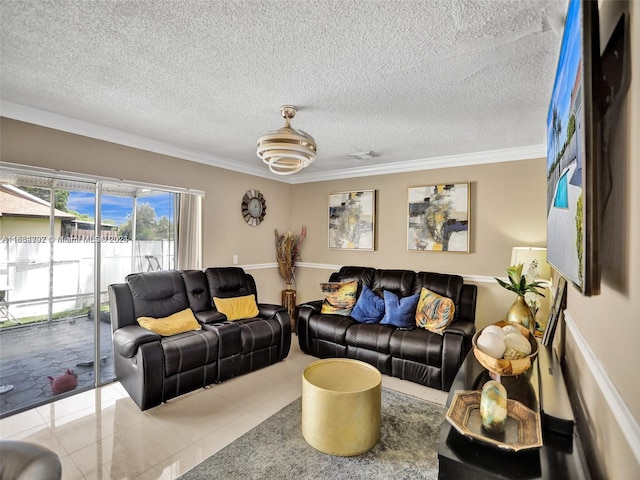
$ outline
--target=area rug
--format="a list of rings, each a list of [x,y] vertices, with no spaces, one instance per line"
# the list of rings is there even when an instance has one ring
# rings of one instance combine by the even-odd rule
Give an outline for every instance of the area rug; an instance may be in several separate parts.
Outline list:
[[[232,480],[239,479],[275,479],[279,480],[294,479],[364,479],[368,480],[409,479],[437,479],[438,473],[437,453],[440,427],[444,419],[444,407],[413,397],[383,388],[382,398],[381,439],[373,449],[362,455],[351,457],[332,456],[319,452],[305,442],[301,430],[301,398],[296,400],[180,477],[181,480],[210,479]]]

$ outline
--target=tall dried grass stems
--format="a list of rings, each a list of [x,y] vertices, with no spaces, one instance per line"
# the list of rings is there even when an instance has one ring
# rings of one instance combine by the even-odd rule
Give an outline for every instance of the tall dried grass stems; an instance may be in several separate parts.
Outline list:
[[[276,228],[275,233],[276,256],[279,272],[287,285],[293,285],[295,281],[296,264],[300,259],[300,252],[302,244],[306,236],[306,228],[303,224],[300,235],[293,234],[291,231],[281,235]]]

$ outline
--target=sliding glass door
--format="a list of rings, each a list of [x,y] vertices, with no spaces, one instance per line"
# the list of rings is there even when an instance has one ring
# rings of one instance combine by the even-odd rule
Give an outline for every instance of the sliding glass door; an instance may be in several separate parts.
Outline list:
[[[114,380],[108,290],[109,284],[123,282],[128,273],[175,268],[175,223],[178,194],[137,185],[63,178],[11,170],[1,167],[0,172],[0,320],[0,418]]]

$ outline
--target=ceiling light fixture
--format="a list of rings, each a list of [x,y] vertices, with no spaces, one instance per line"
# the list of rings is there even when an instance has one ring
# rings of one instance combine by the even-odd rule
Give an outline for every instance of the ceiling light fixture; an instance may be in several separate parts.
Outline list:
[[[315,161],[317,149],[314,139],[307,133],[293,129],[290,125],[290,121],[295,115],[298,109],[294,106],[287,105],[280,108],[282,115],[285,119],[285,126],[277,131],[268,133],[258,139],[257,148],[257,155],[264,163],[268,165],[271,172],[278,175],[289,175],[295,173],[308,166]]]

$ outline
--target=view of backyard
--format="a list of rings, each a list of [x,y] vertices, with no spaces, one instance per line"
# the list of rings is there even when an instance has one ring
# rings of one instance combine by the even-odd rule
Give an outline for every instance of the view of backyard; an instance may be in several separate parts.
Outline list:
[[[124,195],[125,187],[116,184],[111,190],[118,194],[107,193],[93,184],[87,187],[77,182],[69,189],[15,187],[0,180],[0,417],[48,402],[57,396],[92,388],[114,380],[108,293],[109,284],[122,282],[128,273],[174,268],[175,244],[175,194],[136,188]],[[96,211],[102,221],[95,222]]]
[[[46,259],[49,244],[3,243],[0,247],[2,262],[0,281],[4,294],[0,315],[0,386],[13,389],[0,394],[0,415],[53,398],[49,378],[61,375],[71,368],[77,376],[78,389],[94,387],[95,381],[94,370],[95,344],[93,254],[94,245],[90,243],[62,243],[54,247],[54,254],[51,264]],[[119,243],[105,241],[102,245],[100,311],[99,317],[100,355],[100,381],[107,382],[114,378],[111,341],[111,329],[108,302],[108,284],[122,282],[131,269],[132,260],[138,272],[171,268],[173,264],[173,241],[153,241],[137,242],[138,255],[131,256],[133,242]],[[50,271],[54,282],[53,295],[49,296]]]

